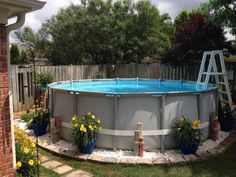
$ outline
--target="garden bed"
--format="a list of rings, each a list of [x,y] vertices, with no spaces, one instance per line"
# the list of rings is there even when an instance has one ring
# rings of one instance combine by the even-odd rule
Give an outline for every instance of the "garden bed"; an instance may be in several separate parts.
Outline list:
[[[158,149],[154,152],[150,152],[146,151],[144,153],[144,157],[134,156],[133,151],[117,150],[114,151],[105,149],[95,148],[94,152],[90,155],[86,154],[80,154],[77,147],[73,145],[62,140],[54,144],[51,142],[50,135],[48,134],[39,137],[39,146],[46,150],[60,155],[69,157],[74,159],[83,160],[87,160],[105,163],[138,164],[169,164],[194,161],[203,159],[222,153],[227,147],[230,144],[236,139],[235,136],[231,136],[230,133],[220,131],[219,135],[219,139],[216,141],[209,139],[205,141],[200,145],[196,154],[188,155],[184,155],[178,150],[167,150],[162,154]],[[33,132],[29,130],[25,130],[27,133],[35,138]],[[24,127],[20,125],[23,123],[18,123],[18,127]]]

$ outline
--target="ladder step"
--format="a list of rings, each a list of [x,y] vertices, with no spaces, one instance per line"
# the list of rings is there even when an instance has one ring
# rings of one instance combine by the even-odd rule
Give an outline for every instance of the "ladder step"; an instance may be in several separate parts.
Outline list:
[[[203,74],[208,75],[206,74],[213,75],[225,75],[227,73],[217,72],[203,72]]]
[[[223,91],[219,90],[218,92],[224,94],[232,94],[224,91]]]
[[[216,84],[222,85],[226,85],[226,83],[222,82],[217,82]]]
[[[229,102],[225,100],[219,100],[222,102],[226,104],[229,104]]]

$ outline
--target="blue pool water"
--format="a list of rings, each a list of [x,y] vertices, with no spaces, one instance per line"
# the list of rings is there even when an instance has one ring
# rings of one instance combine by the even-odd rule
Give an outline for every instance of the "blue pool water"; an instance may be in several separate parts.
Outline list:
[[[93,81],[89,80],[77,81],[72,83],[68,81],[69,82],[61,82],[50,84],[49,86],[54,89],[66,90],[71,91],[92,92],[113,93],[120,93],[118,94],[127,93],[151,93],[172,92],[196,92],[210,89],[215,87],[211,84],[206,87],[200,86],[196,86],[195,82],[178,81],[154,80],[138,80],[132,79],[134,80],[97,80]]]

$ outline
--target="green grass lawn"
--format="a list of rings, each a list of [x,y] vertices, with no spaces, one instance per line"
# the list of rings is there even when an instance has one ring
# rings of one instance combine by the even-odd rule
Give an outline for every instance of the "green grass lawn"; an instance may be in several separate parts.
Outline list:
[[[83,161],[77,161],[55,156],[42,150],[41,152],[53,159],[58,160],[75,168],[75,169],[79,169],[84,170],[93,174],[98,177],[158,177],[193,177],[191,176],[198,177],[236,177],[236,142],[231,148],[230,148],[223,154],[219,156],[203,161],[196,162],[187,164],[169,165],[163,165],[141,166],[118,165],[114,164],[102,164]],[[45,170],[44,176],[47,174]],[[51,174],[47,175],[50,177]]]

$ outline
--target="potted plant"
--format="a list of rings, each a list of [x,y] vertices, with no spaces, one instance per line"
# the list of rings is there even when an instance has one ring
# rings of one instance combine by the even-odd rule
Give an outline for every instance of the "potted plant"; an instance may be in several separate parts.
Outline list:
[[[199,129],[198,129],[201,123],[198,119],[194,121],[193,122],[187,119],[183,116],[181,117],[175,123],[174,121],[173,128],[173,132],[179,145],[180,149],[183,154],[195,154],[198,148],[198,147],[200,140],[200,134]]]
[[[101,126],[100,119],[98,118],[93,114],[89,112],[89,113],[80,117],[74,116],[72,118],[72,126],[73,124],[72,133],[72,138],[74,139],[74,143],[79,146],[79,150],[81,153],[85,153],[90,154],[93,152],[96,142],[97,137],[101,129]]]
[[[41,136],[45,134],[46,134],[47,127],[49,123],[50,119],[50,115],[48,111],[40,107],[38,108],[36,108],[35,111],[33,118],[30,122],[28,126],[28,128],[32,128],[33,129],[36,136]]]
[[[222,108],[221,104],[219,104],[218,109],[218,113],[219,121],[221,128],[222,131],[228,132],[232,130],[234,125],[234,120],[235,122],[232,112],[229,107],[225,106],[227,107]]]

